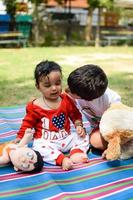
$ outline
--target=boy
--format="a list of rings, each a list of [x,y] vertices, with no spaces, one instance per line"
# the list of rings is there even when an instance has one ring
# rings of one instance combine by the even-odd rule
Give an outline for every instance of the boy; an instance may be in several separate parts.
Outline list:
[[[102,137],[99,131],[99,123],[102,115],[107,108],[109,108],[112,103],[116,103],[121,101],[121,97],[115,92],[108,88],[108,80],[106,75],[102,69],[99,66],[91,64],[89,64],[78,68],[71,72],[68,78],[68,84],[69,88],[66,92],[73,98],[75,99],[75,102],[80,111],[85,115],[90,123],[90,125],[92,129],[92,131],[90,135],[90,142],[92,146],[98,149],[104,150],[106,148],[107,144]]]
[[[27,147],[26,144],[28,144],[28,142],[30,142],[33,136],[33,130],[29,129],[28,128],[25,132],[24,136],[18,144],[13,143],[12,141],[10,142],[0,144],[0,165],[2,165],[7,164],[11,162],[14,167],[14,170],[18,171],[19,170],[26,172],[32,172],[32,173],[41,171],[44,162],[43,161],[42,157],[39,152]]]

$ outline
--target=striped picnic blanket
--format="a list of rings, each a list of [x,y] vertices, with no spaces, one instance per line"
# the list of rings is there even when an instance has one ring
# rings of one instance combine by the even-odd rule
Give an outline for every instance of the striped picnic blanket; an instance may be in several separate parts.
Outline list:
[[[117,200],[124,200],[133,199],[133,159],[121,161],[120,160],[116,161],[109,162],[102,159],[100,153],[95,151],[96,152],[89,152],[90,163],[74,165],[74,169],[69,171],[64,171],[58,166],[46,165],[45,163],[43,169],[40,173],[32,174],[24,174],[19,172],[15,172],[10,165],[2,166],[0,168],[0,199],[5,200],[40,200],[44,199],[59,200],[69,200],[74,199],[89,200],[94,199]],[[25,113],[25,106],[19,106],[17,107],[0,108],[0,143],[14,139],[17,131],[19,128],[23,117]],[[84,117],[84,123],[87,128],[87,122]]]

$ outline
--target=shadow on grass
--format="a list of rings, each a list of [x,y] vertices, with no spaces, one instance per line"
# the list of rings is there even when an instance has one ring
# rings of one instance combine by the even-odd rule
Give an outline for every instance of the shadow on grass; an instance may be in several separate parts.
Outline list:
[[[24,104],[30,100],[33,96],[36,96],[37,92],[37,90],[34,85],[35,85],[34,82],[33,78],[29,77],[30,78],[23,78],[11,80],[0,80],[0,106],[4,106],[17,105]]]
[[[125,73],[114,73],[109,76],[108,75],[109,82],[109,86],[110,88],[115,90],[116,91],[120,94],[122,98],[122,102],[130,106],[133,106],[133,73],[123,72]]]
[[[34,82],[33,77],[26,78],[24,77],[25,78],[20,77],[22,78],[11,80],[5,80],[1,78],[0,81],[0,106],[7,106],[24,104],[26,103],[33,98],[38,96],[39,95],[40,95],[38,91],[35,87],[35,83]],[[118,92],[121,96],[122,98],[122,102],[130,106],[133,106],[133,73],[123,72],[124,73],[119,72],[121,73],[114,73],[108,76],[109,82],[109,87],[114,90]],[[67,84],[67,77],[64,76],[63,79],[63,86],[64,88]]]

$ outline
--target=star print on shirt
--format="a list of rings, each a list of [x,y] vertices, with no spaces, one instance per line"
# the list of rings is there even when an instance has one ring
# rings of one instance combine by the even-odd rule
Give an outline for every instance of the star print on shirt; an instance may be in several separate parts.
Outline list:
[[[64,113],[62,113],[58,116],[55,116],[52,118],[52,122],[55,127],[59,129],[63,129],[64,127],[65,121],[65,117]]]

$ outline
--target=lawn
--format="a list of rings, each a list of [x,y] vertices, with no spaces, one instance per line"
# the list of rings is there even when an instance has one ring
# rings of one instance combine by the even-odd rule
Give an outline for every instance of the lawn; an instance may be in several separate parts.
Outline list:
[[[74,69],[87,63],[96,64],[102,67],[106,73],[108,77],[109,81],[109,87],[117,91],[122,97],[122,102],[128,105],[133,106],[133,47],[122,46],[124,47],[103,47],[99,48],[89,47],[61,47],[31,48],[9,49],[0,49],[0,106],[12,106],[24,104],[34,97],[38,96],[38,92],[34,85],[34,81],[33,74],[35,66],[41,61],[46,59],[54,61],[58,63],[62,66],[64,79],[63,82],[63,87],[65,87],[67,83],[67,78],[69,73]]]

